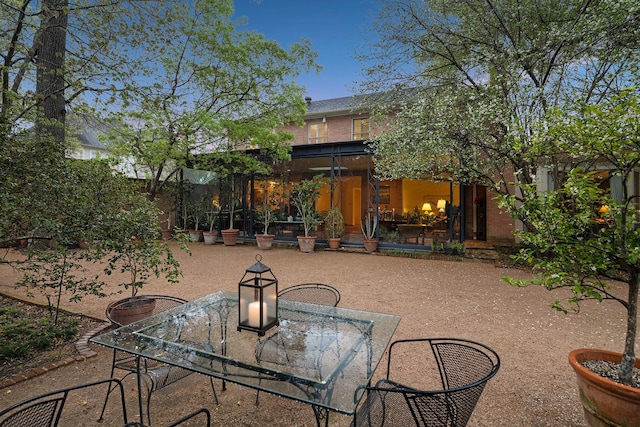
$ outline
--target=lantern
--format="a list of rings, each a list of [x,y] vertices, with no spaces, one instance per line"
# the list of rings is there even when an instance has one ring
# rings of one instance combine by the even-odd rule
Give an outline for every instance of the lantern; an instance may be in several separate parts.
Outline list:
[[[256,257],[256,263],[247,269],[243,277],[239,283],[238,294],[239,308],[238,327],[238,331],[245,330],[253,331],[258,333],[262,337],[268,329],[279,324],[278,317],[278,282],[268,266],[261,263],[262,257],[258,254]]]

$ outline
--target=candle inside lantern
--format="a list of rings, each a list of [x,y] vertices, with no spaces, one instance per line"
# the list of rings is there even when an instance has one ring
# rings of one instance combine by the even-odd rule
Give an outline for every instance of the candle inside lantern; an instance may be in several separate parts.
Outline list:
[[[257,301],[248,304],[248,322],[249,326],[260,328],[260,303]],[[263,325],[267,324],[267,303],[262,303],[262,311],[263,315],[262,317],[263,321]]]

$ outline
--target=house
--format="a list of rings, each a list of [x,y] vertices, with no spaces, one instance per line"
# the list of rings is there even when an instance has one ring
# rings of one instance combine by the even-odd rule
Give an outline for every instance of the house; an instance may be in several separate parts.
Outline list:
[[[331,179],[317,203],[316,211],[324,212],[334,205],[339,207],[345,219],[346,241],[361,241],[360,223],[367,212],[378,214],[380,244],[392,247],[430,248],[435,244],[454,241],[479,243],[483,246],[501,246],[514,244],[515,221],[507,214],[501,211],[485,187],[472,185],[461,186],[458,182],[437,182],[426,180],[401,179],[386,181],[377,179],[374,161],[366,143],[373,130],[367,112],[356,111],[357,96],[315,101],[307,97],[307,111],[302,128],[292,123],[284,128],[295,136],[292,146],[291,161],[276,168],[273,178],[279,180],[286,186],[321,173]],[[260,199],[259,182],[250,181],[248,191],[249,207],[252,199]],[[295,208],[284,199],[281,208],[281,219],[296,216]],[[275,232],[285,238],[292,234],[277,228]]]

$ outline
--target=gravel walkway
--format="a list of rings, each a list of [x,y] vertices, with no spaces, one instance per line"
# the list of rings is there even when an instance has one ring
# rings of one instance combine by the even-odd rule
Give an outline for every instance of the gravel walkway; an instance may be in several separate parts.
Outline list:
[[[500,280],[504,276],[527,277],[526,273],[516,269],[496,267],[493,263],[474,260],[425,260],[359,253],[320,251],[308,254],[284,247],[261,252],[264,263],[272,268],[281,288],[304,282],[323,282],[337,287],[341,293],[340,306],[395,314],[403,317],[393,339],[416,337],[459,337],[483,342],[497,351],[502,360],[501,371],[488,383],[468,426],[584,426],[574,375],[566,360],[569,350],[581,347],[595,347],[621,351],[624,337],[624,311],[614,303],[587,302],[579,314],[564,315],[551,309],[550,304],[564,295],[536,287],[514,288]],[[215,426],[315,426],[314,412],[307,406],[261,393],[260,405],[255,405],[255,391],[229,384],[226,392],[221,392],[221,384],[216,381],[220,405],[214,405],[207,378],[195,375],[156,393],[151,401],[155,425],[163,425],[200,406],[211,409]],[[159,280],[149,283],[141,292],[169,294],[192,299],[220,290],[236,291],[238,282],[259,251],[252,245],[229,247],[218,244],[211,246],[193,243],[191,256],[177,251],[185,275],[178,285],[168,285]],[[110,353],[107,349],[89,345],[98,356],[66,366],[0,391],[0,408],[41,392],[109,376]],[[116,296],[106,299],[88,298],[68,308],[102,318],[107,303]],[[2,265],[0,272],[2,291],[17,293],[9,287],[17,277],[8,267]],[[329,426],[348,426],[351,418],[332,413]],[[79,406],[82,412],[95,410],[91,402],[96,396],[87,396]],[[411,362],[399,366],[411,375]],[[133,395],[134,382],[127,384],[127,395]],[[119,277],[111,277],[114,291]],[[376,376],[382,375],[383,368],[378,368]],[[136,413],[130,406],[130,415]]]

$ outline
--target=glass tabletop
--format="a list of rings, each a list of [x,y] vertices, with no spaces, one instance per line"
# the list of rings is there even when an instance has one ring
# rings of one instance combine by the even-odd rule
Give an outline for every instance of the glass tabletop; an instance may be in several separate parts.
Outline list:
[[[279,326],[272,328],[262,338],[250,331],[238,331],[238,295],[230,292],[218,292],[93,338],[91,342],[182,367],[201,373],[350,415],[355,409],[400,320],[399,316],[297,302],[282,299],[278,301]]]

